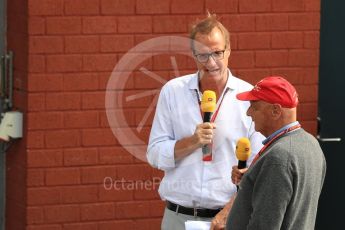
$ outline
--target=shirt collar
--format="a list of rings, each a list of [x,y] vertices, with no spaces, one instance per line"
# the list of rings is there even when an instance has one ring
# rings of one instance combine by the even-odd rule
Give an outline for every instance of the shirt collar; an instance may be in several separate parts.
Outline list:
[[[236,86],[236,81],[233,79],[236,77],[234,77],[229,69],[227,69],[228,71],[228,79],[226,83],[226,85],[224,89],[228,88],[232,90],[236,89],[237,85]],[[189,83],[189,89],[195,90],[196,88],[199,92],[199,78],[198,80],[199,70],[194,76]]]
[[[298,125],[299,123],[300,122],[297,121],[293,122],[281,128],[273,133],[264,140],[262,142],[263,146],[264,145],[267,143],[274,137],[281,132],[283,132],[285,130],[290,128],[291,127]]]

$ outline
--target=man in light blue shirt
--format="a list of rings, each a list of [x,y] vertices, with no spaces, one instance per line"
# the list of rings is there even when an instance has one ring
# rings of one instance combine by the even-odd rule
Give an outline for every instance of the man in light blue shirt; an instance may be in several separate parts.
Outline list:
[[[235,149],[237,140],[243,137],[250,138],[254,155],[249,159],[249,163],[262,145],[263,136],[255,131],[253,121],[245,115],[250,103],[236,100],[236,94],[243,91],[252,89],[252,85],[233,76],[228,68],[228,60],[231,52],[229,34],[225,27],[213,15],[209,16],[195,25],[190,34],[192,50],[198,69],[196,73],[176,78],[170,81],[162,88],[158,102],[151,132],[147,154],[148,161],[153,167],[163,170],[165,174],[159,188],[159,194],[167,203],[162,223],[162,229],[184,229],[184,221],[189,220],[212,220],[216,214],[221,225],[225,224],[227,209],[223,209],[229,201],[231,196],[235,193],[236,187],[231,181],[231,167],[237,164]],[[211,90],[216,93],[218,100],[215,113],[212,118],[213,122],[203,123],[203,115],[200,111],[200,98],[204,90]],[[202,146],[212,143],[212,162],[202,161]]]

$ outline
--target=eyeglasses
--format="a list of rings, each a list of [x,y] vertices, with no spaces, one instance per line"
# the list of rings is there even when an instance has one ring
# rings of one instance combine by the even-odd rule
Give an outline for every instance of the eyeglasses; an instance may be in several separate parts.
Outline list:
[[[210,55],[215,60],[222,60],[224,57],[224,52],[227,50],[222,50],[220,51],[216,51],[209,53],[207,53],[195,54],[196,59],[201,63],[205,63],[208,62]]]

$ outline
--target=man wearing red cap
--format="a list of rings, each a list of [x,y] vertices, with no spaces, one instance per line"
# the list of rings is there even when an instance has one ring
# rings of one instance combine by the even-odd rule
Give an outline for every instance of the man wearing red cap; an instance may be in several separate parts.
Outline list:
[[[249,229],[261,230],[296,229],[314,229],[319,196],[320,195],[326,172],[326,162],[322,151],[316,139],[304,130],[296,119],[296,108],[298,104],[298,96],[294,87],[282,77],[272,76],[263,79],[250,91],[237,94],[237,99],[244,101],[250,101],[250,106],[246,113],[254,120],[255,129],[267,138],[263,141],[264,146],[241,178],[238,168],[233,168],[233,182],[238,184],[240,180],[238,193],[228,217],[226,229],[236,230]]]

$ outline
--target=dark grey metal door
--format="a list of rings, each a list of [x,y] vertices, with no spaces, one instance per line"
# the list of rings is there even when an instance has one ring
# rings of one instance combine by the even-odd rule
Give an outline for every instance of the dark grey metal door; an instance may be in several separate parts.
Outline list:
[[[327,163],[327,170],[325,182],[320,199],[317,220],[315,229],[319,230],[338,229],[343,229],[345,201],[345,122],[344,118],[345,112],[345,92],[344,88],[345,84],[345,12],[345,0],[322,0],[321,5],[321,22],[320,45],[320,61],[319,84],[319,116],[320,120],[319,127],[319,139],[325,155]]]

